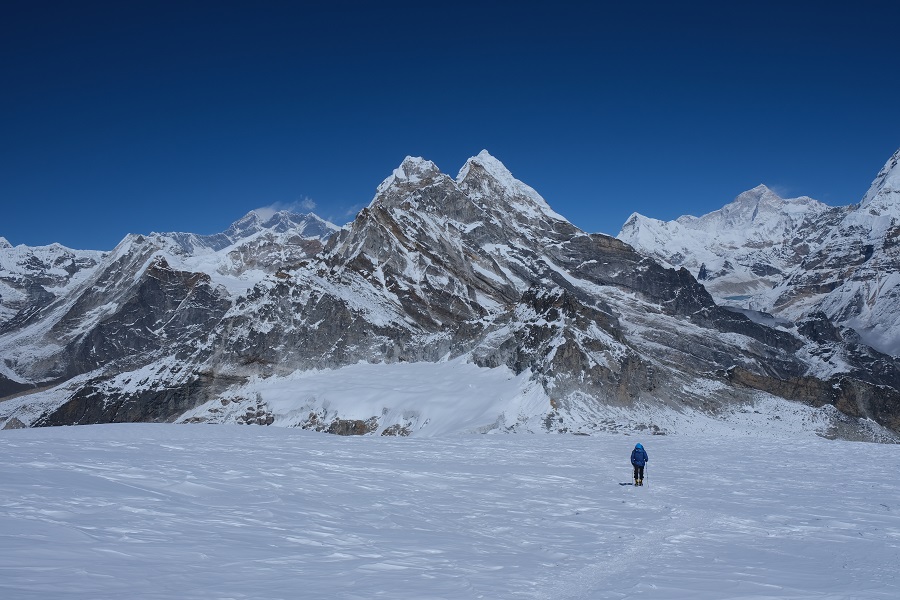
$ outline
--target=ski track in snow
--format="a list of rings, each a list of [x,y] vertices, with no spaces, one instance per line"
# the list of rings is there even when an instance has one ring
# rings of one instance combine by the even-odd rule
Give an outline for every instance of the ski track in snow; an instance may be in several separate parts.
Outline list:
[[[896,568],[900,561],[900,446],[830,441],[812,437],[784,441],[732,437],[598,435],[594,436],[476,435],[424,439],[346,438],[282,428],[143,424],[7,431],[0,433],[0,597],[7,599],[64,598],[85,599],[336,598],[717,599],[894,599],[900,590]],[[630,449],[641,440],[650,454],[644,488],[631,487]]]

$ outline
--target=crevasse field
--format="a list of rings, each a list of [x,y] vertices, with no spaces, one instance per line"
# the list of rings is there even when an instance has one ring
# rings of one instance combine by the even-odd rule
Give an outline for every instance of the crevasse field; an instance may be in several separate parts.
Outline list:
[[[437,438],[340,437],[276,427],[136,424],[0,431],[0,597],[5,599],[194,598],[426,598],[893,599],[900,596],[900,446],[830,441],[809,434],[790,442],[746,436],[510,435],[466,435]],[[645,487],[632,487],[628,456],[636,440],[644,443],[650,456]]]

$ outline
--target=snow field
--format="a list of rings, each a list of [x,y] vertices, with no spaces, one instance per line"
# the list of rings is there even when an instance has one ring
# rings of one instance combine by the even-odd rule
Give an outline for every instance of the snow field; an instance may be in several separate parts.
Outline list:
[[[429,437],[466,432],[473,433],[530,419],[538,422],[550,406],[549,399],[539,384],[530,380],[530,370],[517,375],[507,368],[480,368],[462,358],[438,363],[355,364],[338,369],[299,371],[284,377],[253,378],[246,384],[233,389],[224,397],[235,400],[230,412],[215,417],[231,424],[246,408],[235,398],[261,399],[275,416],[274,426],[293,427],[305,421],[313,410],[346,419],[365,419],[381,415],[381,430],[393,424],[409,425],[413,436]],[[210,411],[222,407],[221,402],[217,399],[179,416],[181,422],[199,416],[211,417]]]
[[[896,567],[900,562],[900,446],[830,441],[809,437],[787,441],[718,436],[455,436],[439,438],[345,438],[284,428],[140,424],[5,431],[0,434],[0,596],[7,599],[64,598],[476,598],[855,599],[895,598],[900,588]],[[650,457],[644,488],[630,487],[629,451],[638,440],[646,446]]]

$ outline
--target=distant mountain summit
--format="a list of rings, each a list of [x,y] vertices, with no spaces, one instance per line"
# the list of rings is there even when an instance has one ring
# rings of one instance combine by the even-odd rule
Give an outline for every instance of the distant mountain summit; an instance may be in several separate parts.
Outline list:
[[[92,270],[105,256],[104,252],[95,251],[75,250],[56,244],[37,247],[13,246],[4,238],[0,238],[0,327],[22,311],[29,313],[67,293],[71,286],[86,278]]]
[[[296,263],[318,253],[338,227],[312,215],[276,214],[264,221],[252,211],[221,234],[206,236],[184,233],[128,235],[110,252],[71,250],[58,245],[33,248],[23,246],[0,248],[0,354],[4,359],[0,369],[0,394],[17,392],[38,386],[51,385],[94,370],[113,371],[137,365],[178,347],[177,339],[183,336],[182,345],[193,344],[203,332],[199,326],[221,316],[232,297],[245,292],[259,281],[277,272],[281,265]]]
[[[377,187],[374,197],[349,225],[339,229],[311,215],[250,213],[219,235],[161,234],[127,237],[64,293],[36,307],[24,307],[1,326],[0,423],[30,426],[136,421],[276,424],[345,434],[426,435],[455,423],[458,431],[544,432],[645,431],[660,433],[680,418],[725,418],[772,402],[799,401],[819,409],[826,435],[866,439],[895,439],[900,431],[900,368],[895,360],[869,347],[817,312],[796,323],[720,306],[687,269],[663,264],[615,238],[583,232],[553,210],[536,191],[513,176],[501,162],[485,151],[469,159],[453,178],[424,158],[408,157]],[[768,265],[786,273],[801,259],[792,244],[833,211],[809,199],[782,200],[765,188],[756,188],[705,221],[688,219],[674,225],[633,217],[632,230],[688,252],[702,250],[701,237],[722,250],[747,248],[738,271],[752,273]],[[312,384],[306,375],[369,365],[392,378],[408,363],[431,363],[431,373],[470,373],[474,381],[515,381],[516,391],[501,401],[485,397],[483,410],[447,417],[453,407],[435,399],[420,381],[397,397],[371,398],[371,389],[336,400]],[[708,255],[713,282],[730,270],[714,251]]]
[[[335,225],[324,220],[312,213],[298,214],[282,210],[264,218],[258,211],[251,211],[234,223],[224,232],[213,235],[200,235],[185,233],[151,234],[172,239],[186,253],[197,253],[205,251],[217,252],[250,238],[266,235],[272,238],[279,234],[289,234],[295,237],[316,240],[326,239],[339,228]]]
[[[838,222],[844,212],[807,197],[784,199],[765,186],[761,185],[739,195],[736,199],[722,208],[701,217],[683,216],[674,221],[664,222],[634,213],[628,220],[617,237],[664,264],[674,268],[684,267],[696,275],[717,300],[724,304],[766,310],[771,304],[771,289],[804,260],[809,251],[809,243],[820,243],[824,233]]]
[[[784,200],[762,185],[744,193],[720,210],[698,217],[685,216],[668,223],[633,214],[617,237],[664,264],[690,269],[721,304],[767,312],[794,322],[820,311],[836,323],[854,329],[866,343],[897,357],[900,353],[900,174],[900,150],[885,164],[858,206],[830,207],[806,197]]]

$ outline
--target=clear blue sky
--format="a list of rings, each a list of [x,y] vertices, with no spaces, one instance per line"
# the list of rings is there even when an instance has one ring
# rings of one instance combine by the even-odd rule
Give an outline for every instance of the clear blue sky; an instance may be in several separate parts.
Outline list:
[[[283,2],[5,1],[0,21],[0,234],[14,244],[42,245],[57,241],[74,248],[111,249],[125,234],[159,231],[219,232],[251,209],[266,206],[312,206],[316,213],[341,225],[371,200],[377,185],[408,155],[425,156],[453,176],[467,158],[486,148],[572,222],[585,230],[615,234],[632,211],[663,219],[715,210],[745,190],[763,182],[785,196],[808,195],[831,204],[857,203],[882,165],[900,145],[899,10],[894,2],[823,3],[819,2],[445,2]]]

